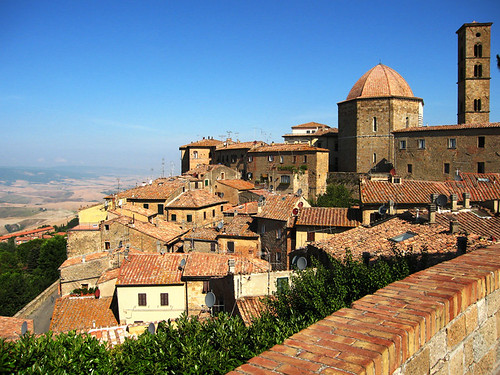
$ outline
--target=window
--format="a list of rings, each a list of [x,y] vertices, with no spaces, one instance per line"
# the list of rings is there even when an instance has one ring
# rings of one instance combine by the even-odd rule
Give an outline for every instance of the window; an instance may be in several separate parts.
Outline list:
[[[209,184],[209,180],[207,179],[205,179],[205,186],[208,186]]]
[[[212,217],[215,217],[215,209],[213,209],[212,212]]]
[[[373,117],[373,121],[372,123],[373,127],[373,131],[376,132],[377,130],[377,118],[375,117]]]
[[[158,204],[158,214],[163,215],[164,213],[164,205],[162,204]]]
[[[199,182],[195,182],[195,189],[199,189],[200,185],[199,187]]]
[[[452,138],[448,139],[448,148],[451,149],[455,149],[456,147],[456,140],[455,138]]]
[[[413,170],[412,165],[413,164],[407,164],[407,173],[411,174]]]
[[[322,143],[321,142],[317,142],[317,145],[315,145],[319,148],[322,148]]]
[[[276,237],[277,239],[281,239],[282,237],[282,229],[280,228],[278,228],[276,232]]]
[[[252,172],[248,172],[247,175],[247,179],[250,180],[251,180],[253,176]]]
[[[231,163],[235,163],[237,160],[237,156],[235,155],[231,155]]]
[[[234,253],[234,242],[232,241],[228,241],[227,244],[227,253]]]
[[[171,221],[175,222],[176,220],[176,214],[172,214],[171,217]]]
[[[205,221],[207,217],[206,212],[203,212],[204,219]]]
[[[248,157],[248,162],[252,162],[253,161],[253,157],[254,156],[250,155]]]
[[[206,294],[207,293],[210,291],[209,280],[204,280],[203,282],[203,286],[202,293]]]
[[[143,206],[143,208],[148,209],[149,209],[149,204],[148,203],[144,203]]]
[[[449,174],[450,172],[450,164],[448,163],[444,163],[444,172],[445,174]]]
[[[138,293],[138,306],[146,306],[147,302],[146,304],[146,293]]]
[[[406,126],[408,129],[409,125],[409,117],[406,117]]]
[[[315,241],[315,232],[313,231],[309,231],[311,232],[307,232],[307,241]]]
[[[281,259],[282,259],[280,251],[279,253],[278,251],[275,255],[276,263],[281,263]]]
[[[485,163],[483,162],[478,162],[477,165],[477,173],[485,173]]]
[[[278,277],[276,280],[277,291],[280,292],[284,290],[288,287],[288,277]]]
[[[377,163],[377,154],[375,153],[373,153],[372,159],[373,163]]]
[[[189,213],[186,217],[187,222],[192,222],[192,215],[190,214]]]
[[[303,162],[306,163],[307,163],[307,155],[304,155],[303,158]]]
[[[224,206],[223,207],[222,204],[220,208],[222,213],[224,210]]]
[[[110,249],[110,242],[109,241],[105,241],[105,249],[108,250]]]
[[[268,155],[268,160],[269,162],[273,162],[274,160],[274,155]]]
[[[408,231],[409,232],[406,232],[391,238],[389,238],[390,241],[397,242],[401,242],[416,236],[416,233]]]
[[[478,139],[478,148],[484,148],[485,146],[485,137],[483,136],[479,136]]]
[[[196,159],[198,158],[198,151],[193,151],[193,158]]]
[[[407,146],[407,144],[406,140],[400,140],[399,145],[400,150],[405,150]]]
[[[169,297],[168,293],[160,293],[160,305],[163,306],[168,306],[169,304]]]
[[[475,66],[475,76],[478,77],[482,77],[482,66],[483,65],[479,64]]]
[[[224,180],[225,178],[225,173],[223,172],[221,172],[220,177],[221,180]]]
[[[474,111],[478,112],[481,111],[481,99],[474,99]]]
[[[89,284],[85,283],[81,284],[81,289],[88,289]]]
[[[283,156],[280,156],[280,163],[283,164],[284,160]]]
[[[105,224],[104,227],[106,231],[109,231],[109,225],[107,224]]]
[[[474,47],[474,57],[480,57],[478,58],[482,57],[482,45],[480,44],[476,44]]]
[[[261,229],[261,234],[264,234],[265,232],[265,224],[262,224]]]
[[[282,175],[281,178],[280,182],[283,184],[290,184],[290,176],[288,175]]]
[[[418,149],[425,149],[425,139],[419,139],[418,142]]]
[[[212,242],[211,244],[210,242],[210,248],[211,252],[215,252],[216,250],[216,244]]]

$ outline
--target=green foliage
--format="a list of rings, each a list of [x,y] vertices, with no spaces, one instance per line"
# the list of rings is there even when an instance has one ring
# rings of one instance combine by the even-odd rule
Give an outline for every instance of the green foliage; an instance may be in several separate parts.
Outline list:
[[[302,174],[306,171],[308,167],[304,164],[305,165],[300,165],[299,167],[293,166],[287,166],[279,165],[277,168],[278,170],[283,171],[289,171],[293,173],[294,174]]]
[[[90,287],[92,288],[77,288],[72,290],[71,293],[71,294],[82,295],[86,295],[95,293],[95,291],[99,288],[95,287]]]
[[[76,217],[72,219],[65,225],[60,226],[54,225],[54,228],[55,232],[65,232],[79,225],[79,221],[78,217]]]
[[[356,200],[352,198],[352,194],[344,185],[336,184],[328,184],[325,194],[319,196],[316,201],[310,202],[312,206],[325,207],[344,207],[348,208],[355,204]]]

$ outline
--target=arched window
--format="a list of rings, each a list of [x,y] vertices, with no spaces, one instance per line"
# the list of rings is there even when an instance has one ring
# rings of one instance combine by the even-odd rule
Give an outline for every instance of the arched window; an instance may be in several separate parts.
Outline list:
[[[410,123],[409,118],[410,117],[406,117],[406,127],[408,128]]]
[[[482,56],[482,46],[481,44],[478,44],[474,45],[474,57],[476,57],[481,58]]]
[[[480,64],[478,64],[474,66],[474,77],[482,77],[482,65]]]
[[[377,130],[377,118],[375,117],[373,117],[373,131],[376,132]]]

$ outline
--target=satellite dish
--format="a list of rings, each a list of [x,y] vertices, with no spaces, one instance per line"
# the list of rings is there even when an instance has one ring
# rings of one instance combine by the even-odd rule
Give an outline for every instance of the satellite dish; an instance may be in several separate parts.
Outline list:
[[[27,323],[28,322],[24,321],[21,326],[21,335],[25,335],[27,332]]]
[[[299,211],[298,208],[293,208],[292,213],[294,216],[297,216]]]
[[[183,268],[184,267],[186,263],[186,259],[184,258],[182,259],[181,259],[180,263],[179,268]]]
[[[390,171],[390,173],[393,177],[394,176],[396,175],[396,171],[393,167]]]
[[[150,323],[148,327],[148,332],[151,334],[155,334],[155,327],[154,323]]]
[[[304,270],[307,266],[307,259],[305,257],[301,257],[297,259],[297,263],[296,264],[298,269],[300,270]]]
[[[441,194],[436,198],[435,202],[438,206],[442,207],[446,205],[448,201],[447,195]]]
[[[222,192],[219,193],[220,198],[223,198],[224,197],[224,193]]]
[[[216,229],[218,231],[222,230],[223,226],[224,226],[224,222],[222,221],[218,223]]]
[[[299,202],[298,204],[298,208],[302,208],[304,204],[303,202]]]
[[[264,202],[265,198],[264,196],[260,196],[258,202],[260,203]]]
[[[384,205],[383,205],[379,207],[378,212],[381,215],[385,215],[387,213],[388,209],[388,207]]]
[[[298,196],[302,195],[303,192],[301,188],[300,187],[297,191],[297,195],[300,195]]]
[[[462,179],[460,175],[458,169],[455,174],[454,179],[456,181],[462,181]]]
[[[213,292],[209,292],[206,294],[205,301],[206,306],[210,308],[214,306],[215,304],[216,298],[214,293]]]

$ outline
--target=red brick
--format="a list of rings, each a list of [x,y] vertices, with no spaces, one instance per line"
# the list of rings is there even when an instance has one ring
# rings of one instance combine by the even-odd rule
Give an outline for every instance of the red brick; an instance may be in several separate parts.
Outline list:
[[[315,363],[299,359],[300,358],[291,357],[275,352],[267,351],[263,353],[262,352],[261,356],[278,362],[284,364],[288,364],[310,371],[318,371],[321,366]]]
[[[248,363],[257,365],[258,366],[264,367],[269,369],[273,369],[277,367],[279,363],[278,362],[267,359],[260,356],[256,356],[249,360]]]
[[[264,369],[262,369],[250,364],[244,364],[242,365],[236,369],[236,371],[240,371],[246,374],[259,375],[268,375],[275,374],[274,372]]]

